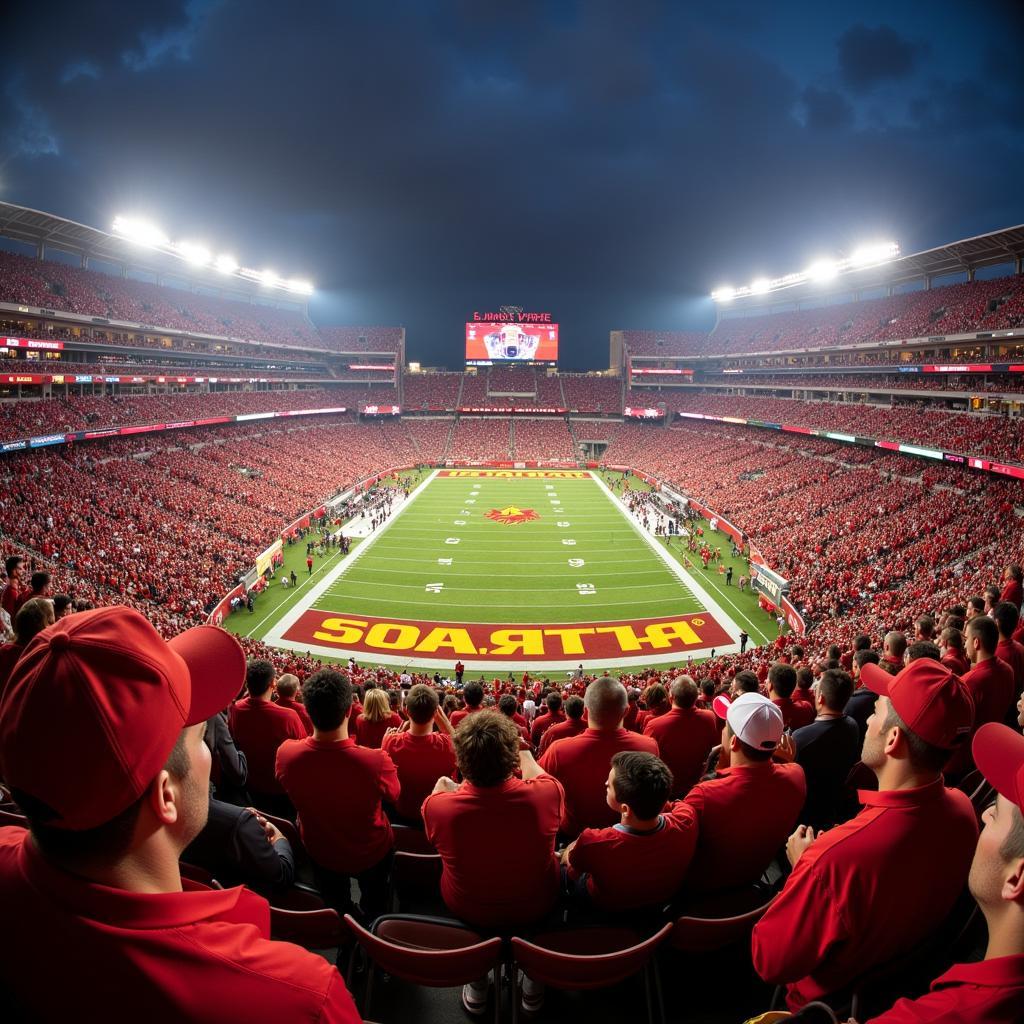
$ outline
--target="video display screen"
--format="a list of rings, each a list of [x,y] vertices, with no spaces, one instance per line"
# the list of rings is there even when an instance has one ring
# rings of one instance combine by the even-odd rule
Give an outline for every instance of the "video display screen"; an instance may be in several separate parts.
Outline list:
[[[558,324],[530,324],[499,322],[474,322],[466,324],[466,365],[488,365],[494,363],[513,363],[556,364],[558,356]]]

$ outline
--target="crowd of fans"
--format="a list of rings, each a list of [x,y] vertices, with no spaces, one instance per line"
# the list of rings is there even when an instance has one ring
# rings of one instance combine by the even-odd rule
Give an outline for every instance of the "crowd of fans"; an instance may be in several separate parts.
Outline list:
[[[572,461],[576,458],[573,439],[567,420],[560,418],[545,420],[518,418],[512,423],[513,443],[513,456],[520,460],[541,460]]]
[[[508,460],[511,456],[511,420],[504,418],[500,419],[465,417],[460,417],[456,423],[451,436],[448,453],[451,458],[458,460]]]
[[[461,373],[450,372],[428,373],[407,373],[403,375],[402,387],[403,393],[403,409],[411,411],[454,411],[458,406],[463,377]]]
[[[697,384],[722,385],[730,387],[758,387],[793,388],[853,392],[858,393],[868,390],[889,391],[893,390],[966,392],[972,394],[995,393],[1018,393],[1024,390],[1024,379],[1018,374],[970,374],[900,373],[895,371],[890,374],[795,374],[777,375],[754,373],[744,375],[703,373]]]

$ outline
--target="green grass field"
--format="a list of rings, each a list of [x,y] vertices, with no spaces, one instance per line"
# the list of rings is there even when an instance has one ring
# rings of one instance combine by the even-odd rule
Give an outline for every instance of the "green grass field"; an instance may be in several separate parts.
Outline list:
[[[755,597],[726,586],[716,571],[681,570],[682,543],[646,537],[594,474],[574,478],[429,475],[389,523],[356,546],[345,561],[335,554],[318,563],[312,576],[306,575],[304,544],[286,548],[286,570],[295,567],[301,585],[293,590],[273,587],[258,598],[254,613],[234,613],[226,627],[284,647],[342,660],[353,652],[360,662],[447,667],[460,657],[470,669],[563,667],[582,661],[590,668],[677,664],[707,656],[712,648],[731,649],[740,628],[749,631],[752,645],[775,636],[776,624],[759,611]],[[728,542],[722,539],[727,564],[734,564],[735,576],[747,571],[745,563],[728,558]]]

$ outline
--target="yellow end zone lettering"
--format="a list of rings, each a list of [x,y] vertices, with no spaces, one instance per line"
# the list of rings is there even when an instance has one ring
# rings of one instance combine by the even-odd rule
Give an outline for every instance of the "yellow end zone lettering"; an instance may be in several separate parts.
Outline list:
[[[543,629],[500,629],[492,632],[490,638],[491,644],[489,653],[493,656],[511,655],[520,650],[524,656],[544,656]]]
[[[582,635],[592,635],[596,632],[593,627],[563,627],[544,629],[544,636],[559,637],[561,641],[562,653],[566,655],[581,655],[586,653],[581,639]]]
[[[417,652],[428,653],[436,652],[441,648],[446,648],[457,654],[471,656],[476,655],[477,651],[468,631],[459,627],[439,627],[432,629],[420,642],[415,648]]]
[[[313,635],[316,640],[343,645],[359,643],[363,637],[363,633],[368,623],[362,620],[334,617],[323,620],[320,630],[314,631]]]
[[[420,636],[420,630],[417,625],[377,622],[368,631],[365,638],[365,646],[388,650],[410,650],[414,648]],[[392,632],[398,635],[393,639],[389,638]]]

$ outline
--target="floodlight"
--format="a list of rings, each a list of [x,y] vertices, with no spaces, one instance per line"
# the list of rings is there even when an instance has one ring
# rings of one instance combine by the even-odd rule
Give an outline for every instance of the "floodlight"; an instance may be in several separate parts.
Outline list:
[[[219,272],[230,275],[235,273],[239,267],[237,260],[229,254],[223,254],[217,257],[216,264],[216,268]]]
[[[833,260],[823,259],[817,261],[810,266],[806,272],[808,277],[812,280],[822,282],[830,280],[837,276],[838,272],[838,266]]]
[[[176,248],[180,255],[188,262],[196,266],[204,266],[210,263],[212,256],[208,248],[200,243],[186,241],[178,244]]]
[[[155,247],[168,246],[170,241],[167,235],[155,225],[145,221],[127,217],[117,216],[112,227],[114,232],[136,243]]]
[[[854,250],[849,257],[850,266],[860,267],[887,261],[899,255],[900,250],[898,244],[894,242],[883,242],[863,245]]]
[[[723,286],[712,292],[712,299],[717,302],[728,302],[732,300],[735,295],[735,289],[730,286]]]
[[[285,282],[284,283],[288,290],[300,294],[311,295],[314,289],[312,283],[299,279],[292,279]]]
[[[752,282],[750,289],[751,293],[756,294],[763,294],[768,292],[771,287],[771,283],[769,279],[765,278],[759,278]]]
[[[276,272],[270,269],[266,269],[260,272],[259,276],[261,283],[267,287],[273,287],[277,286],[281,283]]]

